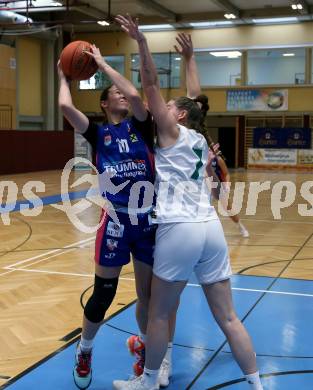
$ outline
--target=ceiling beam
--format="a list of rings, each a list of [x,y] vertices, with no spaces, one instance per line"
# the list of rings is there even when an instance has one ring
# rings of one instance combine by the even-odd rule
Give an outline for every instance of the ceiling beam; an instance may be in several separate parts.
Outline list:
[[[146,8],[151,9],[159,13],[163,16],[170,21],[176,21],[178,17],[178,15],[171,11],[167,8],[161,5],[155,1],[153,0],[136,0],[140,3]]]
[[[240,18],[243,19],[262,18],[299,16],[299,13],[296,12],[289,7],[259,8],[261,9],[248,9],[240,11]],[[180,14],[179,17],[179,21],[184,23],[200,21],[224,20],[224,12],[214,12],[206,12],[202,13],[200,12],[196,13]],[[313,6],[312,5],[308,11],[312,14],[313,12]]]
[[[91,6],[87,3],[82,3],[79,1],[74,1],[70,7],[70,9],[75,10],[81,13],[96,19],[102,20],[104,19],[105,20],[109,17],[107,13],[95,7]]]
[[[210,0],[214,3],[227,13],[231,13],[235,15],[235,16],[239,18],[241,12],[239,8],[238,8],[228,0]]]

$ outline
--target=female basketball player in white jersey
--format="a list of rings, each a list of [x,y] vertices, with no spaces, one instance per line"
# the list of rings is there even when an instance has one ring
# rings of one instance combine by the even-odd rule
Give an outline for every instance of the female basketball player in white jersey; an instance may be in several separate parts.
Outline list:
[[[191,129],[201,120],[201,111],[195,102],[188,98],[179,98],[167,106],[160,92],[156,69],[143,34],[138,30],[138,24],[129,17],[118,16],[117,20],[125,32],[138,43],[141,63],[141,75],[143,87],[154,118],[157,124],[158,146],[156,150],[156,172],[157,202],[155,222],[159,224],[157,231],[153,276],[147,335],[145,368],[142,376],[128,381],[114,381],[115,390],[159,390],[158,375],[159,369],[167,348],[169,315],[173,310],[193,270],[202,287],[215,319],[227,338],[229,344],[236,360],[246,376],[251,389],[262,389],[257,369],[255,356],[250,338],[244,327],[236,315],[233,307],[230,280],[231,272],[227,247],[222,227],[214,209],[210,204],[210,194],[204,181],[204,170],[212,158],[205,137]]]

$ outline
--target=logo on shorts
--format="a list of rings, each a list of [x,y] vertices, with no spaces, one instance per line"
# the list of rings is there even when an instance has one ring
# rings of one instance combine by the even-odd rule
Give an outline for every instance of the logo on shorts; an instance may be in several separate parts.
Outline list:
[[[105,146],[109,146],[111,144],[112,140],[112,139],[111,135],[105,135],[104,138],[104,142]]]
[[[118,245],[118,241],[111,239],[107,239],[107,247],[110,251],[114,251],[117,247]]]
[[[108,236],[110,236],[114,237],[119,238],[123,237],[124,231],[124,225],[120,225],[115,223],[111,221],[108,224],[106,233],[107,233]]]
[[[143,232],[151,232],[155,230],[156,230],[157,226],[156,224],[154,225],[152,225],[143,229]]]
[[[114,253],[108,253],[110,254],[106,254],[105,257],[107,259],[112,259],[117,255]]]

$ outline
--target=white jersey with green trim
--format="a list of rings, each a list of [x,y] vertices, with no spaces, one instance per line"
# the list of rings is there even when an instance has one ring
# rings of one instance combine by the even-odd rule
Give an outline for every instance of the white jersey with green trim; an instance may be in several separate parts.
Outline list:
[[[164,148],[156,147],[155,154],[157,202],[153,222],[158,223],[187,222],[201,222],[216,219],[218,219],[215,209],[210,203],[210,199],[211,195],[205,177],[206,168],[208,161],[209,148],[205,138],[194,130],[178,125],[179,131],[179,136],[175,144],[169,147]]]

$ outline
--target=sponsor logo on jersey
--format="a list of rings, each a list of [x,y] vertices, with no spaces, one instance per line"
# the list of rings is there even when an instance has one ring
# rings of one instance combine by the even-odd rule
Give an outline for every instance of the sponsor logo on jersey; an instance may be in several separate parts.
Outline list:
[[[117,247],[118,245],[118,241],[111,239],[107,239],[107,247],[110,251],[114,251]]]
[[[119,238],[123,237],[124,231],[124,225],[120,225],[115,223],[111,221],[109,221],[107,228],[106,235],[114,237]]]
[[[112,259],[117,255],[114,253],[108,253],[110,254],[105,254],[104,258],[105,257],[107,259]]]
[[[136,134],[132,133],[131,135],[130,133],[130,138],[131,142],[136,143],[134,142],[138,142],[138,139]]]
[[[111,135],[105,135],[104,138],[104,142],[105,146],[109,146],[111,144],[112,140],[112,139]]]
[[[127,140],[128,139],[116,139],[116,140],[118,144],[120,154],[121,153],[129,153],[130,150],[129,147]]]
[[[115,176],[126,177],[132,176],[135,177],[139,175],[145,175],[146,171],[146,164],[145,160],[132,160],[128,159],[120,162],[113,165],[108,165],[104,166],[104,170],[105,172],[109,172],[115,174]]]

